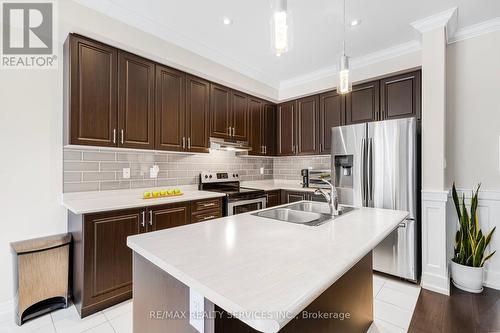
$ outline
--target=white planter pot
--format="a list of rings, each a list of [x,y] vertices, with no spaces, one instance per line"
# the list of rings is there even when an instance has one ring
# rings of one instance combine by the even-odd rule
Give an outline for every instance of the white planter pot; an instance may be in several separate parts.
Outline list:
[[[461,265],[451,261],[451,267],[452,279],[453,283],[457,288],[473,293],[481,293],[483,290],[483,267],[472,267]]]

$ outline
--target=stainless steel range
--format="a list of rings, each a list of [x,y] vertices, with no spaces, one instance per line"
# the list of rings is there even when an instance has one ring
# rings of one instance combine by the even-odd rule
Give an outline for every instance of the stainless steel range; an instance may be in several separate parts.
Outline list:
[[[267,196],[264,190],[241,187],[238,173],[234,172],[200,172],[199,190],[221,192],[226,194],[224,202],[224,216],[234,215],[262,209],[266,207]]]

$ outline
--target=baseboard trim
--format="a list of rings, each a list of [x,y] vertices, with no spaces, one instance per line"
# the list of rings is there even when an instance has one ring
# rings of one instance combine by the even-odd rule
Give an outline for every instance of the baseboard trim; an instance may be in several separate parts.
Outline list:
[[[423,273],[421,280],[421,287],[428,290],[449,296],[450,294],[450,281],[449,276],[440,276],[433,274],[427,273]]]
[[[485,275],[484,286],[488,287],[489,288],[500,290],[500,272],[486,269],[485,271]]]
[[[10,312],[14,312],[14,301],[12,298],[11,300],[0,302],[0,314],[5,314]]]

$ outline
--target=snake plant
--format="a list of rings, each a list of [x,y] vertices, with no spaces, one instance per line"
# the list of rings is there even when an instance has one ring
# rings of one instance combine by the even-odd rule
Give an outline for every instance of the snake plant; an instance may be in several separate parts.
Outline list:
[[[479,226],[477,213],[478,203],[478,194],[481,184],[479,184],[476,191],[472,193],[472,197],[470,203],[470,215],[465,204],[465,195],[463,195],[460,203],[455,184],[453,184],[452,193],[453,199],[458,216],[459,225],[459,229],[456,233],[455,240],[454,256],[453,261],[458,264],[473,267],[483,267],[484,263],[494,255],[496,251],[494,251],[485,257],[485,251],[496,228],[495,226],[489,234],[485,236]]]

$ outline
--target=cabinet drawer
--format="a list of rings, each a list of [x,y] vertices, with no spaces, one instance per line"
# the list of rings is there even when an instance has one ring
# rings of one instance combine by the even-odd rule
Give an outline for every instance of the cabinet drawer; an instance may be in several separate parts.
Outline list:
[[[221,199],[219,198],[214,198],[216,199],[203,200],[192,202],[191,211],[192,209],[193,214],[197,212],[199,212],[207,210],[212,210],[219,209],[220,211],[221,205]]]
[[[191,222],[194,223],[201,222],[205,221],[222,217],[222,212],[220,208],[218,209],[211,210],[209,211],[205,211],[197,214],[193,214],[192,217]]]

